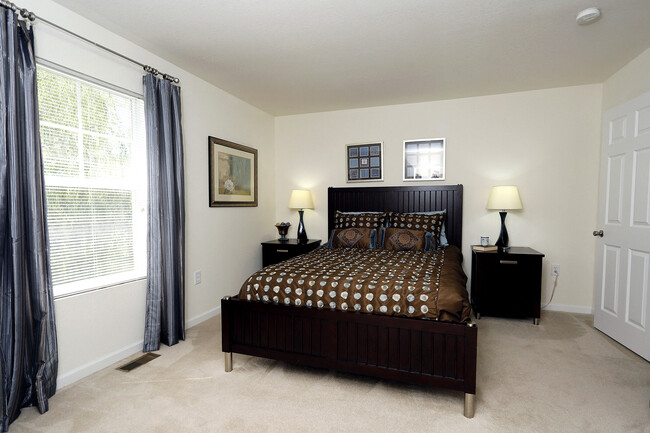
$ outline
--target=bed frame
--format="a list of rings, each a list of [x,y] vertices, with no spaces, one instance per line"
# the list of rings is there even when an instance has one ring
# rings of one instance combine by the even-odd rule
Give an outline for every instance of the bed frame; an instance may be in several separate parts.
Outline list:
[[[419,319],[260,303],[241,300],[235,296],[223,298],[221,303],[222,325],[222,349],[225,354],[225,367],[227,372],[232,371],[232,352],[290,362],[313,367],[331,369],[374,377],[463,391],[465,395],[464,416],[473,418],[476,387],[477,343],[477,328],[474,323],[460,324]],[[461,247],[462,235],[462,185],[443,185],[439,186],[328,188],[328,212],[329,230],[333,228],[335,211],[380,211],[413,212],[447,209],[446,231],[449,243]]]

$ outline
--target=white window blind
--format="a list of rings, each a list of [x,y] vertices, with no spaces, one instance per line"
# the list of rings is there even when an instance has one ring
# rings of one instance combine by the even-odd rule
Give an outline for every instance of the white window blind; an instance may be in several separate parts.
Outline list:
[[[50,238],[51,263],[55,297],[63,295],[116,284],[146,276],[146,221],[147,175],[143,100],[43,66],[38,66],[38,90],[41,138],[47,201],[47,215]]]

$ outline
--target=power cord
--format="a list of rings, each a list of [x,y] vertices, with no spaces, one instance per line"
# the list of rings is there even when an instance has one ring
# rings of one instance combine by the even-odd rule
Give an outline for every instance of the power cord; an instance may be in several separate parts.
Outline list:
[[[553,286],[551,296],[549,300],[546,304],[542,306],[542,309],[545,309],[552,301],[557,285],[559,275],[555,275],[554,285]]]

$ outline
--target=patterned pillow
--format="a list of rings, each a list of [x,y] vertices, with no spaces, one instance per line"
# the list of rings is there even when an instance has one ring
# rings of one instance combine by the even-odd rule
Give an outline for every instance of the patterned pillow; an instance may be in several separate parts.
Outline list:
[[[446,217],[446,213],[443,213],[431,215],[410,213],[395,213],[391,212],[389,216],[390,218],[390,222],[389,226],[393,228],[403,228],[413,230],[422,230],[433,233],[433,239],[435,242],[435,249],[440,243],[440,236],[443,224]]]
[[[349,228],[345,229],[336,229],[332,230],[328,246],[330,248],[375,248],[375,240],[377,231],[375,229],[365,228]]]
[[[442,226],[439,243],[438,247],[444,247],[449,246],[449,243],[446,234],[446,221]],[[432,215],[437,214],[446,214],[446,209],[438,211],[415,212],[413,213],[416,214]]]
[[[349,213],[338,211],[336,211],[335,218],[335,228],[362,228],[379,229],[383,224],[387,216],[387,212],[371,212]]]
[[[383,249],[390,251],[427,251],[430,243],[430,239],[432,236],[431,232],[426,232],[423,230],[413,230],[397,228],[387,228],[383,230],[382,238],[383,240]]]

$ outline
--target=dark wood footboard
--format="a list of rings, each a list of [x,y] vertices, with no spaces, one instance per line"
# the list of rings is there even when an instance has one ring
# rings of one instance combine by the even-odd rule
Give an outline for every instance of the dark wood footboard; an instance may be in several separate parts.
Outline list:
[[[329,369],[376,377],[461,391],[465,392],[465,416],[472,417],[476,384],[477,326],[415,319],[289,306],[243,301],[235,297],[226,297],[221,301],[222,325],[222,351],[244,354],[297,363],[302,365]]]

